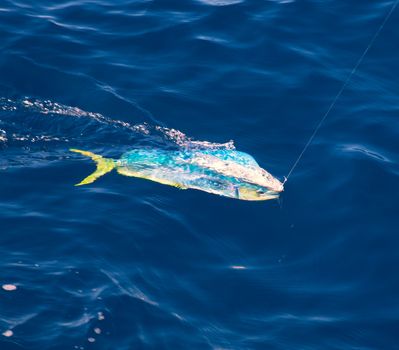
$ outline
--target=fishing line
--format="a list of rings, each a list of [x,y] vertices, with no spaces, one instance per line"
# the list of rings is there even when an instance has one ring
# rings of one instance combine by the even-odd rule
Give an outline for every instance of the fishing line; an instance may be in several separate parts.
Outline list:
[[[334,107],[339,98],[349,83],[352,77],[355,73],[367,54],[381,32],[383,28],[390,18],[392,14],[395,10],[399,2],[399,0],[396,0],[391,8],[385,17],[385,18],[371,39],[365,50],[363,52],[355,65],[350,73],[347,77],[342,86],[338,92],[327,110],[317,125],[306,144],[291,168],[289,172],[285,178],[284,183],[286,182],[300,161],[307,149],[310,145],[324,122]]]

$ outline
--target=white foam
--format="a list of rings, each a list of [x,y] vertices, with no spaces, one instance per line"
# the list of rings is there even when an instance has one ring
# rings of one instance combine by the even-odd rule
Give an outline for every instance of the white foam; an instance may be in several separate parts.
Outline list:
[[[1,334],[6,337],[10,337],[13,336],[13,331],[11,330],[7,330]]]
[[[12,284],[6,284],[2,285],[3,290],[8,291],[15,291],[17,288],[17,286]]]

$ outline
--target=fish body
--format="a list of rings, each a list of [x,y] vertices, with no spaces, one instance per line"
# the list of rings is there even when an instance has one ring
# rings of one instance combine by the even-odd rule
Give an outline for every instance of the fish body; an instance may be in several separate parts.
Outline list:
[[[116,160],[101,157],[90,152],[73,149],[70,150],[91,157],[97,164],[97,170],[77,185],[83,185],[93,182],[99,177],[115,168],[120,175],[143,178],[183,189],[195,189],[227,197],[245,200],[264,200],[276,198],[283,189],[283,184],[266,171],[260,167],[252,156],[240,151],[220,149],[168,150],[143,148],[130,151],[122,155],[120,159]]]

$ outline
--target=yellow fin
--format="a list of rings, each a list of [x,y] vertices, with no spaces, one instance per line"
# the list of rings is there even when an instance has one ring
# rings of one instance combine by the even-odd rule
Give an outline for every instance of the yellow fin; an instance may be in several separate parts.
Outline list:
[[[98,178],[109,172],[114,169],[115,165],[115,163],[113,159],[104,158],[91,152],[77,149],[70,149],[70,151],[74,152],[79,153],[90,158],[95,161],[97,169],[90,175],[74,186],[79,186],[88,184],[92,183]]]

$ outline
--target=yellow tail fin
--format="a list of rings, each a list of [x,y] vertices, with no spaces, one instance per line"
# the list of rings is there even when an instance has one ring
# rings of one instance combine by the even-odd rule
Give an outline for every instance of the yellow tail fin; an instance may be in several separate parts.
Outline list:
[[[90,175],[74,186],[79,186],[88,184],[92,183],[98,178],[109,172],[114,169],[115,165],[114,159],[110,159],[104,158],[91,152],[75,149],[70,149],[70,151],[82,154],[83,155],[89,157],[96,162],[96,166],[97,166],[96,170]]]

